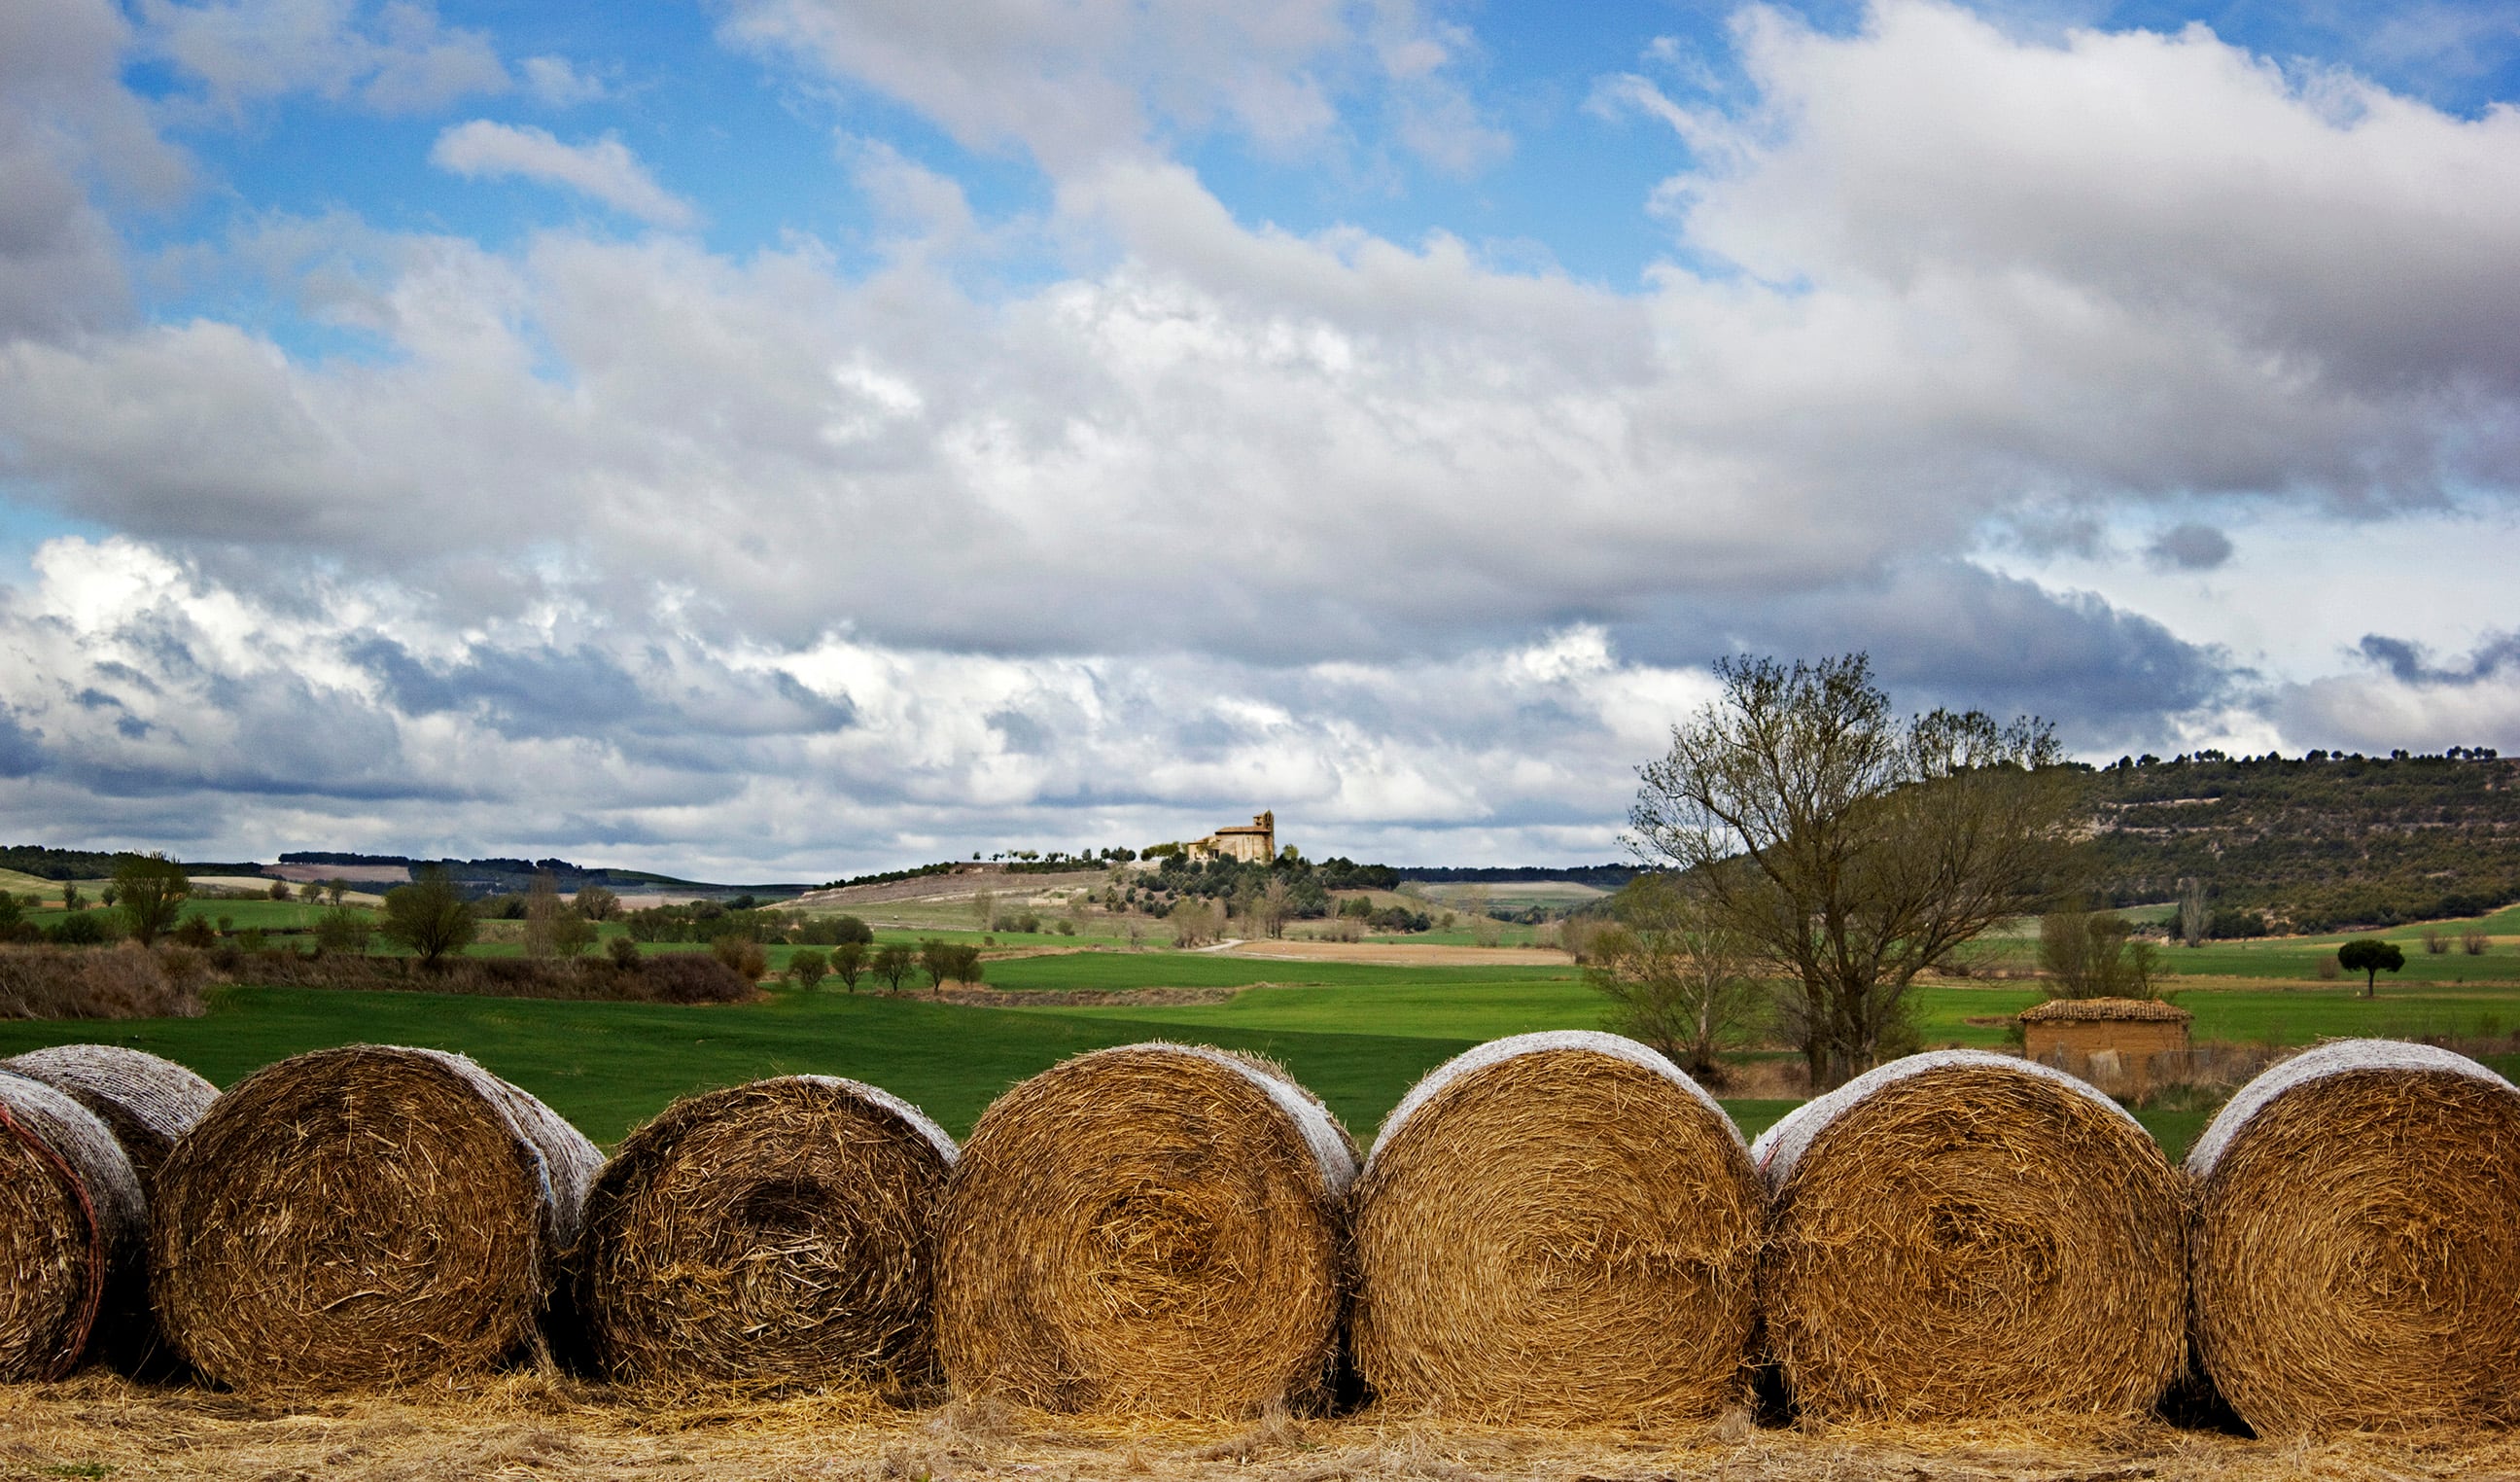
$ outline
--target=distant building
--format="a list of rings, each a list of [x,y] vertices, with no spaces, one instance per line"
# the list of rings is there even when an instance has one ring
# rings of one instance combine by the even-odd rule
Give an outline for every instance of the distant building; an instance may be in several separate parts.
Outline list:
[[[2075,1075],[2113,1096],[2141,1096],[2166,1073],[2174,1073],[2188,1049],[2191,1015],[2186,1010],[2155,1001],[2103,998],[2048,1001],[2020,1013],[2026,1056]]]
[[[1265,811],[1254,817],[1252,825],[1223,828],[1208,836],[1191,841],[1186,847],[1192,859],[1222,857],[1240,861],[1266,864],[1276,857],[1274,812]]]

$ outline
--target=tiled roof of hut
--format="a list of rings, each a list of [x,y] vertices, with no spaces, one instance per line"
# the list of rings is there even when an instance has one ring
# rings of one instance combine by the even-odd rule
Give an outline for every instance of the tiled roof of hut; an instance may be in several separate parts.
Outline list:
[[[2018,1016],[2022,1022],[2068,1020],[2142,1021],[2189,1021],[2193,1016],[2188,1010],[2160,1001],[2118,998],[2092,998],[2088,999],[2053,999],[2029,1008]]]

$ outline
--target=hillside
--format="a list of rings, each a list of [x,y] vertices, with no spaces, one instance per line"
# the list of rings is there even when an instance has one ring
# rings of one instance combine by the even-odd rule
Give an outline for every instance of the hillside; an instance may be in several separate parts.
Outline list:
[[[2477,914],[2520,899],[2520,761],[2482,753],[2370,759],[2315,752],[2303,759],[2231,759],[2210,751],[2168,761],[2125,761],[2090,775],[2097,822],[2095,899],[2111,906],[2175,900],[2182,877],[2202,878],[2218,920],[2216,935],[2253,935],[2265,930],[2316,931]]]

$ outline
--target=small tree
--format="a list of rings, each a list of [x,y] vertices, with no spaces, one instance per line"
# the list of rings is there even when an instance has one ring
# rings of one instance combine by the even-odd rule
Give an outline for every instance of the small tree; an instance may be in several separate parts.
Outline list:
[[[425,967],[435,967],[448,953],[458,953],[474,939],[477,926],[471,905],[441,866],[421,866],[411,883],[391,888],[384,896],[384,919],[382,929],[385,938],[418,954]]]
[[[982,889],[973,894],[971,907],[977,929],[986,932],[996,927],[996,897],[993,891]]]
[[[1607,1026],[1661,1051],[1696,1077],[1719,1083],[1724,1073],[1720,1055],[1746,1038],[1763,995],[1754,974],[1759,960],[1750,945],[1722,921],[1695,892],[1663,873],[1638,876],[1619,891],[1610,908],[1618,924],[1598,937],[1587,981],[1613,1001]]]
[[[317,940],[326,951],[364,956],[376,926],[368,913],[336,906],[327,912],[317,922]]]
[[[146,947],[175,924],[191,886],[184,869],[159,851],[145,855],[126,855],[117,861],[113,877],[113,898],[129,935]]]
[[[903,983],[917,967],[917,956],[906,944],[892,943],[882,946],[875,955],[870,966],[871,974],[884,981],[890,991],[899,992]]]
[[[614,919],[620,912],[619,898],[616,893],[601,885],[585,885],[575,892],[572,902],[577,912],[589,921],[602,922]]]
[[[2158,995],[2159,955],[2149,942],[2131,940],[2127,923],[2113,913],[2086,911],[2077,903],[2070,903],[2042,917],[2040,963],[2050,977],[2050,994],[2061,999],[2113,998],[2150,999]]]
[[[788,970],[789,976],[799,989],[813,990],[830,973],[830,960],[821,950],[806,948],[796,950],[790,955]]]
[[[77,912],[84,909],[84,900],[75,882],[65,882],[63,889],[63,909],[68,912]]]
[[[829,961],[832,973],[842,981],[845,990],[853,993],[867,966],[867,950],[865,944],[853,940],[842,942],[831,952]]]
[[[953,977],[956,962],[951,944],[930,938],[921,944],[918,961],[919,968],[927,975],[932,990],[941,989],[943,983]]]
[[[2199,877],[2186,877],[2180,880],[2179,932],[2184,947],[2197,948],[2207,932],[2210,921],[2205,881]]]
[[[2405,966],[2404,952],[2395,944],[2379,938],[2362,938],[2349,941],[2338,948],[2337,961],[2347,970],[2363,970],[2366,975],[2365,998],[2374,998],[2376,991],[2376,973],[2382,969],[2396,973]]]
[[[554,951],[565,960],[575,960],[593,946],[600,934],[595,923],[571,907],[562,907],[553,921],[551,938]]]
[[[722,963],[749,983],[757,983],[767,970],[767,956],[759,945],[739,933],[732,932],[715,938],[710,944],[712,953]]]
[[[1252,917],[1258,928],[1265,936],[1274,939],[1283,937],[1285,923],[1292,913],[1292,889],[1284,879],[1273,875],[1254,900]]]
[[[526,957],[533,959],[543,959],[554,955],[556,948],[557,924],[562,911],[554,874],[544,869],[534,876],[525,897],[523,945]]]
[[[337,877],[326,882],[324,888],[326,898],[331,906],[337,910],[342,907],[348,888],[347,881]]]
[[[285,879],[275,878],[268,887],[267,893],[270,899],[276,902],[285,902],[292,899],[292,893],[289,882]]]

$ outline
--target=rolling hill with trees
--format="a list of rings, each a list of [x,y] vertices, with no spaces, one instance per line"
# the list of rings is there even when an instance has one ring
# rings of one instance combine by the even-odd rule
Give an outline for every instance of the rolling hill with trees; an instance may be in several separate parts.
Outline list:
[[[2128,758],[2091,773],[2089,797],[2094,814],[2092,899],[2119,907],[2176,900],[2187,878],[2203,881],[2216,937],[2309,932],[2479,914],[2520,900],[2520,759],[2502,759],[2490,748],[2455,747],[2444,754],[2374,757],[2313,750],[2302,758],[2229,757],[2212,749],[2171,759]]]

